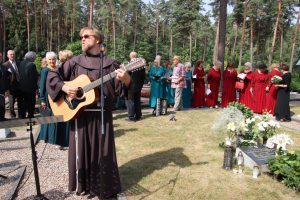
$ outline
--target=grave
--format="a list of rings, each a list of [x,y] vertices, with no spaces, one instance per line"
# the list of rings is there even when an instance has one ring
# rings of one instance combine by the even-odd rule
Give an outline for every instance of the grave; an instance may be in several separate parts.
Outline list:
[[[252,169],[253,169],[254,166],[258,166],[259,167],[261,172],[269,172],[268,166],[268,162],[271,158],[275,158],[275,149],[271,149],[264,146],[260,146],[256,147],[248,146],[250,147],[237,147],[236,150],[236,157],[238,156],[239,152],[242,152],[244,159],[244,166],[248,167]]]

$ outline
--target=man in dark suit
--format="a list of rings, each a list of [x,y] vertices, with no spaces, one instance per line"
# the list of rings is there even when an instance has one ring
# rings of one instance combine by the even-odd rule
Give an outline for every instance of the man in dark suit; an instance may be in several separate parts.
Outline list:
[[[3,57],[1,52],[0,54],[0,121],[6,120],[5,119],[5,98],[8,87],[8,73],[6,69],[2,64]]]
[[[141,99],[140,101],[141,95],[141,90],[143,86],[145,78],[145,70],[144,68],[139,70],[128,73],[131,75],[131,84],[128,90],[127,91],[126,100],[125,100],[127,108],[128,114],[128,121],[132,121],[133,122],[141,119],[142,115],[141,108]],[[133,62],[137,57],[137,53],[135,52],[131,52],[130,55],[130,62]]]
[[[20,62],[19,66],[20,84],[19,88],[20,90],[20,96],[23,100],[22,106],[21,109],[21,118],[26,118],[26,113],[28,113],[27,117],[32,118],[34,117],[34,112],[36,100],[36,90],[39,88],[37,87],[38,73],[36,67],[36,65],[32,62],[34,62],[36,57],[36,53],[31,51],[30,51],[25,54],[24,59],[24,60]]]
[[[10,82],[8,88],[9,98],[10,116],[11,118],[15,118],[16,116],[14,109],[14,105],[16,100],[17,100],[18,108],[18,114],[20,118],[20,110],[22,102],[22,101],[19,97],[20,92],[19,91],[19,83],[20,77],[18,69],[18,65],[16,61],[15,60],[15,54],[14,50],[8,50],[7,55],[7,56],[9,60],[2,65],[6,67],[6,68],[9,73],[9,78]]]

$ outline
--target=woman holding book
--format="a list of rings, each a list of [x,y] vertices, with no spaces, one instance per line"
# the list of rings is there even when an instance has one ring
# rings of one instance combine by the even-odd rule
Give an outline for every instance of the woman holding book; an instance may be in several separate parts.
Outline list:
[[[218,97],[220,81],[221,77],[220,68],[222,64],[220,61],[216,61],[214,66],[211,68],[210,69],[207,76],[207,83],[208,81],[206,95],[207,95],[206,100],[206,106],[212,108],[218,108]]]
[[[274,109],[276,104],[277,94],[277,88],[273,83],[275,79],[273,78],[276,77],[281,77],[281,73],[279,69],[279,64],[277,63],[275,63],[271,65],[271,71],[268,75],[267,85],[266,90],[267,93],[266,98],[266,112],[270,113],[270,114],[274,115]]]
[[[240,89],[239,92],[239,103],[243,104],[249,108],[251,108],[252,107],[253,99],[251,92],[250,93],[252,75],[253,74],[252,69],[252,65],[250,62],[246,62],[245,64],[245,68],[243,71],[242,70],[238,76],[238,80],[243,83],[244,83],[244,85],[243,89]]]
[[[203,64],[205,63],[201,60],[196,61],[196,65],[193,73],[194,87],[193,104],[192,104],[194,108],[199,107],[201,108],[204,107],[205,103],[205,83],[204,78],[205,76]]]
[[[252,78],[250,91],[252,94],[253,101],[252,108],[251,108],[255,114],[256,113],[261,114],[265,109],[266,93],[265,89],[267,86],[267,81],[268,77],[267,70],[266,72],[267,66],[264,64],[262,63],[258,65],[258,70],[256,70],[253,74]]]
[[[150,90],[149,107],[153,108],[154,109],[153,113],[155,113],[157,98],[163,98],[163,82],[165,78],[164,75],[165,75],[165,71],[163,67],[159,65],[159,61],[157,60],[155,60],[153,65],[150,70],[149,75],[151,87]]]
[[[235,84],[237,80],[237,72],[234,68],[234,67],[233,63],[229,63],[226,69],[223,73],[223,77],[222,94],[221,107],[227,107],[230,102],[232,102],[236,101],[236,93]]]

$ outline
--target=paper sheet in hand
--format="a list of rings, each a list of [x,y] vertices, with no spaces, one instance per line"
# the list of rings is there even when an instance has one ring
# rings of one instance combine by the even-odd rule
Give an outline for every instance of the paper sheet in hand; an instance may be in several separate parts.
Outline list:
[[[195,75],[192,76],[192,78],[196,79],[197,77],[196,73]]]
[[[206,91],[206,95],[209,95],[211,92],[210,88],[207,88]]]
[[[240,73],[240,75],[239,73],[237,77],[243,80],[245,79],[246,75],[245,73]]]

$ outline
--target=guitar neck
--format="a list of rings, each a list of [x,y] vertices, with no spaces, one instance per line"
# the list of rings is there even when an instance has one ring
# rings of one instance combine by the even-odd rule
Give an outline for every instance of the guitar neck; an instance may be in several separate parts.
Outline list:
[[[83,87],[83,91],[86,92],[87,92],[101,85],[102,79],[102,78],[100,78],[87,85]],[[104,83],[115,77],[116,77],[116,73],[115,72],[111,72],[111,73],[104,76],[103,75],[103,83]]]

